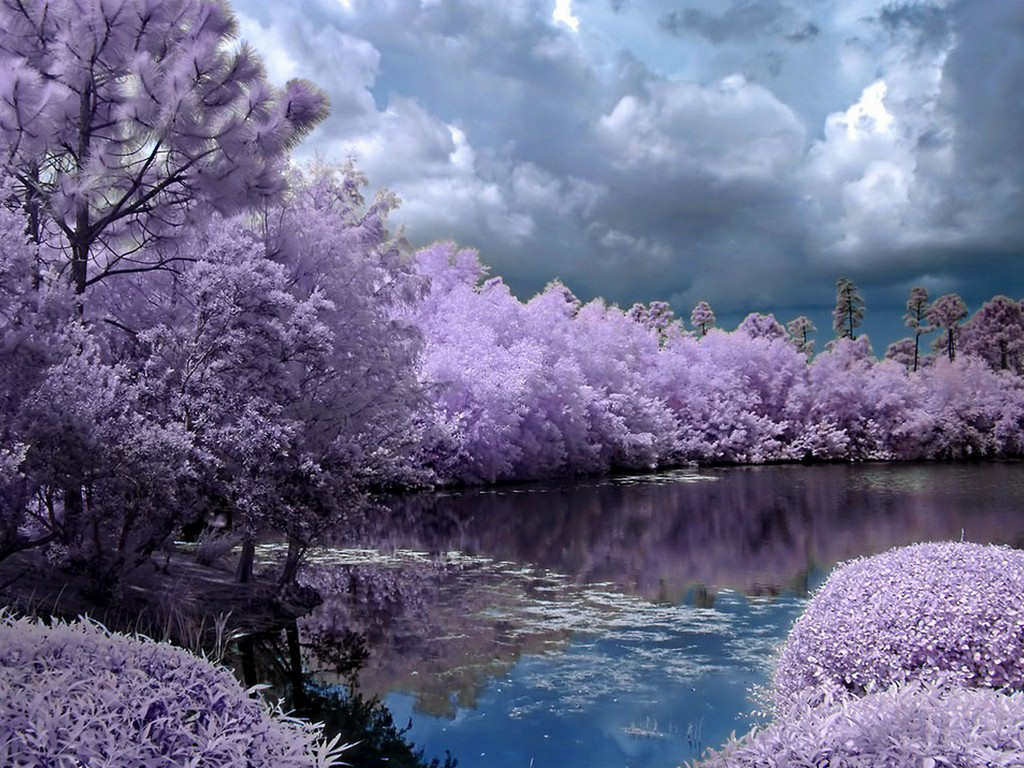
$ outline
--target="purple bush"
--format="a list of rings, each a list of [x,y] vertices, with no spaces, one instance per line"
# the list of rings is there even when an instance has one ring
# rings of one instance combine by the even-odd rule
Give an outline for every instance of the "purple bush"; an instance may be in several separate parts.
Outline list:
[[[340,765],[338,739],[326,744],[319,742],[321,726],[285,716],[279,710],[250,697],[228,670],[168,644],[108,632],[101,626],[84,619],[68,624],[56,622],[50,625],[0,612],[0,765],[79,765],[136,768],[140,766],[192,766],[196,768],[297,768]]]
[[[740,739],[733,738],[720,750],[709,750],[699,768],[738,768],[776,766],[831,766],[835,768],[946,768],[984,768],[997,765],[1020,765],[1024,760],[1024,694],[1005,695],[988,689],[972,689],[932,682],[915,681],[854,699],[841,699],[826,706],[800,706],[792,717],[777,720],[762,730],[756,729]]]
[[[903,681],[945,676],[967,687],[1024,689],[1024,553],[1002,546],[944,542],[897,548],[876,556],[853,560],[837,568],[811,601],[791,631],[778,659],[774,680],[775,712],[785,714],[809,694],[818,698],[871,693]]]

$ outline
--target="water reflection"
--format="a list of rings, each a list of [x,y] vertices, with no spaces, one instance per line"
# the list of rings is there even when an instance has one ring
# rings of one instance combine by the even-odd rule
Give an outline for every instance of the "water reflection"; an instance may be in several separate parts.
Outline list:
[[[340,681],[338,649],[354,634],[364,638],[369,654],[360,677],[365,690],[385,694],[399,721],[415,713],[411,737],[434,754],[450,747],[464,766],[623,765],[674,766],[750,725],[748,687],[766,679],[774,650],[812,590],[838,561],[922,540],[953,539],[1024,544],[1024,472],[1019,464],[980,465],[775,467],[687,472],[593,482],[399,498],[360,542],[344,541],[318,555],[304,576],[324,593],[325,602],[301,627],[310,667],[321,681]]]
[[[1024,466],[1012,463],[980,465],[789,466],[729,469],[566,485],[412,497],[394,501],[395,516],[381,522],[376,545],[440,552],[452,550],[540,566],[569,575],[579,583],[610,581],[623,591],[661,602],[679,602],[694,585],[704,585],[709,606],[716,588],[731,587],[747,594],[806,593],[816,575],[838,561],[926,539],[959,539],[963,528],[967,540],[1019,544],[1024,503]]]

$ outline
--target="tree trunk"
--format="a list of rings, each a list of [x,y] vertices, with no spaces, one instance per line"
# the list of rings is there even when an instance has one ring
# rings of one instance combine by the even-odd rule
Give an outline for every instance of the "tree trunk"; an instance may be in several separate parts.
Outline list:
[[[916,372],[918,370],[919,360],[919,345],[920,331],[915,334],[915,349],[913,363],[913,372]]]
[[[82,487],[72,482],[68,482],[64,487],[64,502],[61,539],[64,546],[70,546],[75,543],[83,517],[84,509],[82,497]]]
[[[300,542],[295,537],[289,537],[288,546],[288,550],[285,563],[278,583],[283,586],[294,582],[296,577],[300,559],[304,549]]]
[[[304,688],[304,678],[302,666],[301,649],[298,630],[296,620],[287,625],[286,630],[289,658],[289,673],[292,697],[292,709],[306,709],[308,702]]]
[[[243,676],[244,683],[248,689],[257,684],[258,681],[255,660],[255,652],[253,639],[251,635],[246,635],[238,643],[241,656]]]
[[[250,535],[245,535],[242,544],[242,550],[236,570],[236,581],[239,583],[249,583],[252,577],[255,549],[254,541]]]

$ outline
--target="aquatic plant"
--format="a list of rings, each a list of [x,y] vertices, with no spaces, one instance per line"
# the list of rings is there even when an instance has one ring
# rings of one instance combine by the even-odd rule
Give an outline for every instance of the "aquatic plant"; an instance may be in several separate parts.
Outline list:
[[[1024,694],[1005,695],[990,689],[971,689],[940,681],[914,681],[857,698],[840,697],[823,706],[814,706],[812,691],[803,691],[791,717],[780,718],[764,729],[755,729],[740,739],[733,738],[719,750],[708,750],[698,768],[744,768],[748,766],[791,765],[890,768],[955,766],[959,768],[1021,764],[1024,758]]]
[[[967,687],[1024,689],[1024,553],[1006,547],[962,542],[941,542],[896,548],[880,555],[849,561],[835,570],[794,625],[781,652],[774,676],[774,694],[777,713],[789,712],[803,690],[817,691],[818,698],[846,694],[861,695],[882,689],[895,682],[946,675]]]
[[[147,766],[189,765],[195,768],[320,768],[340,764],[340,755],[347,745],[339,745],[339,737],[325,744],[320,741],[322,726],[285,716],[279,708],[250,697],[228,670],[180,649],[142,637],[109,632],[103,626],[84,618],[72,623],[44,623],[0,612],[0,729],[0,765],[103,765],[112,768]]]

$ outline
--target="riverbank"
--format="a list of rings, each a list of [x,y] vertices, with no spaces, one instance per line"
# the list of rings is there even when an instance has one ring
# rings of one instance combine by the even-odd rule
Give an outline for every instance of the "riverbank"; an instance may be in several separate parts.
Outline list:
[[[226,560],[210,566],[196,562],[193,554],[179,546],[158,555],[126,574],[117,599],[103,603],[90,594],[87,580],[83,575],[65,572],[51,566],[40,551],[28,551],[16,554],[0,562],[0,602],[19,613],[73,619],[81,615],[88,615],[113,630],[142,633],[196,650],[210,647],[229,638],[275,634],[309,611],[317,602],[311,595],[287,589],[282,591],[275,582],[258,577],[248,583],[238,583]]]

